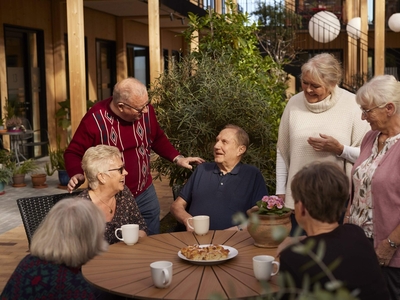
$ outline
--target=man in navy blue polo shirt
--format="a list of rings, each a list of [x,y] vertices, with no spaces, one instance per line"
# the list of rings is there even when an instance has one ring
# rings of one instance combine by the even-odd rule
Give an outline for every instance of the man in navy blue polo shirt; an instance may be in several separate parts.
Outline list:
[[[186,226],[186,230],[193,231],[187,225],[187,219],[193,216],[200,215],[206,215],[210,216],[210,230],[221,230],[225,229],[238,230],[243,229],[233,223],[232,218],[235,213],[240,212],[246,214],[246,211],[256,205],[256,202],[266,195],[268,195],[267,187],[260,170],[253,166],[241,163],[241,158],[246,151],[249,145],[249,138],[247,133],[240,127],[233,125],[227,125],[219,134],[216,138],[216,142],[214,148],[214,162],[209,162],[200,164],[182,189],[178,198],[172,203],[170,211],[178,221]]]

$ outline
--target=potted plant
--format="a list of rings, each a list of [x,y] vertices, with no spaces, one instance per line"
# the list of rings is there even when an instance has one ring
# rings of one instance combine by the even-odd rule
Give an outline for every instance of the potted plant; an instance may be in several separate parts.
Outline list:
[[[11,180],[12,176],[12,171],[4,166],[2,165],[0,165],[0,195],[6,194],[5,193],[5,185]]]
[[[10,100],[6,98],[6,103],[4,107],[5,113],[6,127],[8,131],[21,131],[20,127],[22,123],[20,116],[21,111],[21,107],[20,103],[17,99],[13,100]]]
[[[39,168],[36,161],[33,159],[29,159],[19,163],[15,162],[17,161],[12,161],[10,162],[8,167],[12,172],[13,187],[24,187],[26,186],[25,181],[25,175],[31,172],[35,171]]]
[[[39,169],[38,167],[37,171],[33,172],[31,175],[31,179],[33,188],[46,188],[48,185],[46,183],[47,178],[46,169],[44,168]]]
[[[264,196],[262,199],[256,202],[257,207],[253,208],[248,211],[249,218],[247,228],[248,231],[255,241],[254,245],[259,247],[272,248],[277,247],[284,238],[288,236],[291,228],[291,223],[290,216],[292,211],[288,208],[284,207],[284,201],[277,196]]]
[[[53,175],[55,171],[58,171],[59,184],[58,188],[66,189],[66,187],[70,179],[66,171],[65,166],[64,156],[65,148],[61,148],[59,141],[56,149],[54,150],[49,149],[49,155],[50,163],[46,163],[45,168],[46,174],[49,176]]]

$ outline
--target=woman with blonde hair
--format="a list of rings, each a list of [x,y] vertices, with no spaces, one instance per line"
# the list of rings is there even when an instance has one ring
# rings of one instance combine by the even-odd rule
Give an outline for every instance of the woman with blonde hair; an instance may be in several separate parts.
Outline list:
[[[93,203],[77,198],[68,198],[60,201],[53,207],[33,235],[29,254],[20,262],[7,283],[0,297],[2,299],[95,299],[95,292],[82,276],[81,267],[98,254],[107,250],[108,245],[104,238],[104,215]]]
[[[109,244],[119,242],[115,235],[115,230],[125,224],[139,224],[139,237],[147,236],[147,226],[140,212],[136,202],[132,194],[125,184],[125,178],[128,173],[125,169],[125,166],[121,158],[121,153],[118,148],[106,145],[97,145],[86,150],[82,160],[82,167],[88,182],[89,188],[83,191],[79,196],[92,201],[101,209],[105,216],[106,220],[106,224],[105,237]]]
[[[392,75],[382,75],[374,77],[357,91],[356,100],[362,111],[362,119],[367,121],[371,125],[371,130],[365,136],[362,142],[360,155],[354,165],[352,172],[353,189],[352,198],[344,221],[360,226],[373,244],[391,295],[391,299],[400,299],[400,183],[400,170],[399,166],[400,156],[400,84]]]
[[[333,55],[326,53],[314,56],[302,66],[301,81],[303,91],[294,96],[288,101],[280,122],[277,147],[276,182],[276,194],[285,201],[285,206],[294,210],[294,201],[290,187],[293,176],[306,165],[315,161],[333,162],[339,166],[349,175],[352,167],[352,163],[356,160],[359,154],[359,146],[363,137],[368,130],[368,123],[360,119],[360,111],[355,99],[355,95],[337,86],[341,82],[342,72],[341,65]],[[292,236],[297,225],[294,215],[292,215]]]

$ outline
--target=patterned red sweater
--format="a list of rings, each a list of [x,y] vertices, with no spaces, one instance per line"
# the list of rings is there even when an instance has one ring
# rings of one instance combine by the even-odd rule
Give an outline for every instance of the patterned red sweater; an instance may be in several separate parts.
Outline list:
[[[29,254],[20,262],[8,281],[0,297],[1,300],[22,299],[95,299],[95,295],[89,283],[85,281],[79,268],[71,268],[64,265],[60,265],[45,261]]]
[[[112,97],[95,104],[82,119],[78,128],[64,155],[67,172],[71,177],[78,173],[83,174],[81,166],[81,161],[85,152],[89,147],[104,144],[117,147],[122,152],[126,170],[129,172],[126,178],[126,184],[135,197],[144,191],[152,182],[150,167],[150,154],[152,150],[165,159],[172,161],[179,153],[172,145],[159,125],[155,115],[154,108],[150,105],[147,113],[145,113],[141,119],[132,123],[123,120],[113,113],[109,106]]]

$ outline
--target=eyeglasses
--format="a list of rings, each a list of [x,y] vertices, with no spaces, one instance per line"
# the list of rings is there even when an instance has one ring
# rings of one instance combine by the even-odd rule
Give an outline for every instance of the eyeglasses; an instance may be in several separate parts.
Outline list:
[[[125,165],[121,166],[120,168],[116,168],[108,170],[106,171],[119,171],[120,174],[123,174],[123,172],[125,169]]]
[[[367,110],[364,110],[361,106],[360,108],[362,112],[362,113],[364,116],[368,115],[371,111],[377,108],[384,108],[382,107],[386,106],[387,103],[381,105],[379,105]]]
[[[150,100],[148,103],[143,106],[143,107],[139,109],[132,106],[124,102],[121,102],[119,103],[130,108],[134,110],[138,113],[140,114],[142,113],[144,109],[148,107],[150,103]]]

